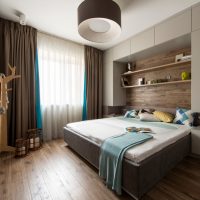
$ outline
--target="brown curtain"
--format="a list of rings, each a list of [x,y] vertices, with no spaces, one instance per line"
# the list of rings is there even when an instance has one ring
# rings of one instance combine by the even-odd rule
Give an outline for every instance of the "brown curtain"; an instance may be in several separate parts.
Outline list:
[[[21,26],[20,24],[7,20],[0,18],[0,56],[0,72],[5,73],[7,76],[10,72],[8,68],[8,62],[12,66],[16,66],[16,74],[21,75],[21,78],[13,81],[12,82],[9,87],[13,90],[9,93],[9,97],[8,122],[8,144],[14,146],[15,142],[17,138],[25,137],[27,130],[36,127],[35,99],[35,62],[37,43],[37,32],[34,28],[27,26]]]
[[[101,118],[102,116],[102,88],[103,82],[102,78],[103,70],[103,52],[95,48],[87,46],[85,46],[85,65],[86,71],[85,69],[86,75],[86,88],[87,96],[86,94],[87,100],[87,119],[94,119]]]

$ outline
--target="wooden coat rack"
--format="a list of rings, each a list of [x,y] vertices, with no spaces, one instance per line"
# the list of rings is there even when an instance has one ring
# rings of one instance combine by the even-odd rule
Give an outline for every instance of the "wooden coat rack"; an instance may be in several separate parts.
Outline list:
[[[11,88],[9,89],[7,88],[7,84],[14,79],[22,77],[19,75],[15,75],[16,71],[16,67],[11,67],[9,64],[8,66],[11,71],[11,75],[7,76],[7,78],[4,74],[0,74],[0,152],[5,151],[12,151],[15,149],[12,147],[8,146],[7,139],[7,111],[9,102],[8,97],[8,91],[9,91],[13,90]]]

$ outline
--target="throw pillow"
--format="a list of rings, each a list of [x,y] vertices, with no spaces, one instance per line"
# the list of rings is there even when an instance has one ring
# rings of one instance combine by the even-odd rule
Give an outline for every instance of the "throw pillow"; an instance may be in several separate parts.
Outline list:
[[[173,121],[175,117],[173,114],[166,112],[158,111],[156,111],[153,113],[155,117],[156,117],[162,121],[168,123],[174,122]]]
[[[141,121],[157,122],[159,122],[161,121],[152,114],[146,113],[141,113],[138,115]]]
[[[131,111],[127,111],[124,116],[126,118],[136,118],[138,114],[138,111],[136,110],[129,110]]]
[[[176,116],[174,120],[174,123],[184,125],[192,126],[193,122],[193,120],[192,111],[188,109],[181,108],[177,108],[176,111]]]

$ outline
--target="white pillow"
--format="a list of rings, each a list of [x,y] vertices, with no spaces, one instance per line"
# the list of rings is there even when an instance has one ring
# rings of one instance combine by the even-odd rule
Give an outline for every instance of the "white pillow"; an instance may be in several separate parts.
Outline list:
[[[139,116],[140,120],[143,121],[155,122],[159,122],[161,121],[152,114],[146,113],[140,113]]]

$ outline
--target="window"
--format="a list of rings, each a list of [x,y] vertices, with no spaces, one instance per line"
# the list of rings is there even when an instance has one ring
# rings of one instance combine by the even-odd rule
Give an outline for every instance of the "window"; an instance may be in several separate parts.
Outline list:
[[[77,121],[81,120],[82,114],[83,95],[84,79],[84,50],[83,46],[70,42],[63,40],[44,34],[38,33],[38,54],[39,66],[40,88],[41,103],[43,115],[43,128],[47,135],[47,139],[58,138],[62,132],[62,127],[66,124],[73,121]]]

